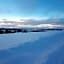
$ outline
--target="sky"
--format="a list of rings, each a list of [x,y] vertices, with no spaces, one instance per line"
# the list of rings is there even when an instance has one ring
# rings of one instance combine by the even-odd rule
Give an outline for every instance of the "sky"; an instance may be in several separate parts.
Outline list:
[[[64,31],[48,31],[48,32],[28,33],[22,33],[6,34],[0,34],[0,64],[63,64],[64,62]],[[58,25],[63,26],[64,29],[64,0],[0,0],[0,19],[4,19],[3,21],[4,22],[0,21],[0,27],[3,26],[1,27],[6,26],[8,27],[14,25],[12,26],[16,26],[18,24],[23,24],[23,27],[25,24],[25,26],[29,25],[30,26],[42,26],[44,23],[44,26],[47,26],[47,24],[49,28],[50,25],[57,27]],[[20,18],[21,21],[16,20],[15,22],[9,21],[9,22],[5,20],[6,19],[12,20],[14,19],[18,19],[16,18]],[[10,26],[7,26],[8,25]]]
[[[64,16],[64,6],[63,8],[64,4],[64,0],[0,0],[0,18],[3,19],[12,19],[16,18],[14,19],[19,18],[63,18]]]

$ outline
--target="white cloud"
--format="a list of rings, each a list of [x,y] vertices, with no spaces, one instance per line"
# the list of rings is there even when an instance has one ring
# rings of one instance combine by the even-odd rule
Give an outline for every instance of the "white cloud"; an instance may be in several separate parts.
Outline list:
[[[0,21],[0,27],[1,29],[3,25],[5,29],[5,27],[11,28],[9,27],[16,28],[14,27],[19,28],[24,28],[22,27],[26,28],[24,27],[29,28],[64,28],[64,24],[61,24],[62,22],[59,24],[57,23],[62,20],[58,19],[18,19],[20,20],[12,21],[6,21],[8,20],[4,21]],[[46,22],[47,22],[47,23],[46,24]],[[49,22],[49,23],[48,24],[48,22]]]

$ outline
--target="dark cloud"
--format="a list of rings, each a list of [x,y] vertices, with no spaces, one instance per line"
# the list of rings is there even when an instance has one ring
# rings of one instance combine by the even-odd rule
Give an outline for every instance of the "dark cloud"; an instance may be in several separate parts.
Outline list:
[[[59,24],[64,24],[64,19],[62,18],[60,19],[43,19],[45,20],[41,19],[40,20],[32,19],[25,20],[24,24],[31,24],[35,25],[42,24],[54,24],[52,23]]]

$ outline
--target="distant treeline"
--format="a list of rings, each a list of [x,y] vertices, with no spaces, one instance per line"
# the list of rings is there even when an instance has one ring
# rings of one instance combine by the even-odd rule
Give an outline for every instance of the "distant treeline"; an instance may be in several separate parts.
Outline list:
[[[14,28],[0,28],[0,34],[6,34],[10,33],[23,32],[23,33],[30,32],[40,32],[53,31],[60,31],[64,30],[64,29],[35,29],[29,30],[31,29],[26,29]]]

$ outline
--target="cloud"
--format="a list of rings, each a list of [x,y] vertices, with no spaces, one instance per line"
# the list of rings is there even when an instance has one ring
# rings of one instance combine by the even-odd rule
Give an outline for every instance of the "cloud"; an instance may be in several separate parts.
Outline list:
[[[29,24],[33,25],[44,24],[64,24],[64,19],[62,18],[44,18],[46,19],[42,18],[35,18],[33,19],[24,19],[23,25],[24,24]]]
[[[34,18],[36,19],[21,19],[13,21],[7,20],[0,21],[0,27],[6,27],[11,28],[9,27],[16,28],[64,28],[64,19],[38,19]]]
[[[43,29],[50,28],[64,28],[64,25],[60,25],[59,23],[59,25],[51,24],[41,24],[37,25],[15,25],[19,28],[34,28],[38,29],[38,28],[42,29],[43,27]]]

